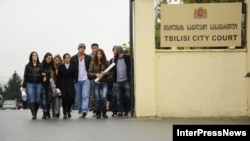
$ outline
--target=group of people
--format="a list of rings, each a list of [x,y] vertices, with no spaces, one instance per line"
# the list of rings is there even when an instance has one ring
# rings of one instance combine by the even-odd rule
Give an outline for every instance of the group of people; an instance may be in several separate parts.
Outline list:
[[[32,116],[32,119],[36,119],[39,108],[41,106],[43,113],[42,119],[46,119],[51,118],[51,112],[53,117],[60,118],[60,108],[62,102],[63,115],[63,119],[71,118],[72,107],[77,104],[78,113],[81,117],[85,118],[90,110],[93,110],[93,115],[95,115],[96,119],[104,118],[104,119],[108,118],[107,113],[107,109],[109,109],[113,112],[113,116],[127,116],[131,110],[130,73],[130,56],[124,53],[123,46],[114,46],[113,51],[114,57],[109,60],[107,60],[104,50],[100,48],[98,44],[94,42],[91,46],[92,54],[85,54],[86,46],[84,43],[78,44],[78,53],[72,56],[68,53],[63,54],[63,58],[59,55],[54,56],[49,52],[45,54],[41,63],[40,64],[38,53],[34,51],[30,53],[29,60],[25,67],[24,76],[21,90],[26,92],[28,97],[28,101]],[[105,71],[113,62],[116,65],[109,71]],[[111,93],[111,98],[107,98],[108,93]],[[98,79],[98,81],[94,80]]]

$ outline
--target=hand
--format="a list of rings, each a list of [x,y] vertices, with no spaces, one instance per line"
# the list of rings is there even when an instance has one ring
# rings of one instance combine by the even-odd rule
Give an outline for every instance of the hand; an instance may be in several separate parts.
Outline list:
[[[26,88],[21,87],[20,90],[22,93],[23,91],[26,92]]]
[[[46,77],[43,77],[43,82],[46,82]]]
[[[26,89],[22,87],[20,89],[21,94],[22,92],[26,92]]]
[[[98,73],[97,72],[96,77],[100,79],[101,78],[104,76],[102,73]]]
[[[100,73],[104,75],[103,76],[107,73],[103,71]]]
[[[41,74],[44,78],[46,75],[46,73],[41,73]]]

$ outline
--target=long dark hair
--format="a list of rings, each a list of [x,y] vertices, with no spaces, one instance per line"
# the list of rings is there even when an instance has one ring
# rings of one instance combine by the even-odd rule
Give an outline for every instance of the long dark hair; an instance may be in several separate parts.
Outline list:
[[[44,56],[42,63],[44,66],[48,66],[53,67],[54,65],[53,61],[53,57],[51,53],[49,52],[47,52]],[[50,64],[47,64],[46,59],[48,56],[51,56],[52,60],[51,60]]]
[[[98,66],[98,61],[97,52],[101,52],[102,56],[101,60],[101,64],[107,66],[108,65],[105,53],[104,52],[102,49],[98,48],[96,51],[92,60],[96,66],[97,64]]]
[[[32,51],[29,56],[29,63],[32,64],[33,63],[32,60],[32,56],[34,52],[37,56],[37,64],[40,64],[38,53],[36,51]]]

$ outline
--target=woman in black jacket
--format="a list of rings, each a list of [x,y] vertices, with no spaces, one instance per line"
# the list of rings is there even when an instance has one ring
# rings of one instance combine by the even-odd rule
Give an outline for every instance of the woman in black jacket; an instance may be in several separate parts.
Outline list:
[[[52,62],[53,57],[51,53],[47,52],[49,53],[46,53],[42,62],[42,71],[43,81],[42,85],[43,83],[42,96],[42,102],[43,114],[42,119],[51,118],[50,112],[51,102],[51,94],[50,77],[51,77],[50,74],[51,70],[54,65],[53,64],[53,60]]]
[[[23,90],[21,91],[26,91],[28,96],[28,100],[30,107],[30,108],[32,115],[32,119],[36,119],[39,106],[40,102],[40,95],[42,88],[42,68],[37,52],[33,51],[32,53],[31,51],[29,58],[29,62],[25,67],[23,81],[23,85],[22,83]]]
[[[71,118],[71,108],[74,103],[75,97],[74,79],[75,74],[76,70],[75,72],[73,65],[69,63],[71,62],[70,61],[71,57],[69,53],[65,53],[63,56],[64,63],[59,67],[58,72],[56,84],[56,87],[60,89],[62,96],[63,115],[63,119]]]

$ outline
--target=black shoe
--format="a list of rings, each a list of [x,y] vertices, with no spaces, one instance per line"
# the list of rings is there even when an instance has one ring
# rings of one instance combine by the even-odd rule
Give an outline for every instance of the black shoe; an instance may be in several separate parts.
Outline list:
[[[103,118],[106,119],[109,117],[105,114],[104,116],[103,114]]]
[[[58,113],[54,116],[58,118],[60,117],[60,114]]]
[[[128,116],[128,112],[125,112],[124,115],[126,118]]]
[[[47,112],[47,117],[50,118],[51,118],[50,112]]]
[[[101,119],[101,115],[96,115],[96,119]]]
[[[120,111],[118,114],[118,117],[122,117],[123,115],[122,111],[121,113]]]
[[[135,116],[134,112],[131,112],[131,117],[134,117]]]
[[[31,103],[30,105],[30,109],[32,114],[32,119],[36,119],[36,110],[35,103]]]
[[[112,117],[116,117],[117,116],[117,112],[113,112]]]
[[[33,115],[32,118],[34,120],[37,118],[36,115]]]
[[[46,119],[47,117],[46,116],[46,112],[43,112],[43,114],[42,119]]]
[[[63,119],[67,119],[67,116],[65,115],[64,114]]]
[[[68,113],[68,118],[71,118],[71,113]]]
[[[84,119],[87,115],[87,113],[85,112],[83,112],[82,116]]]

